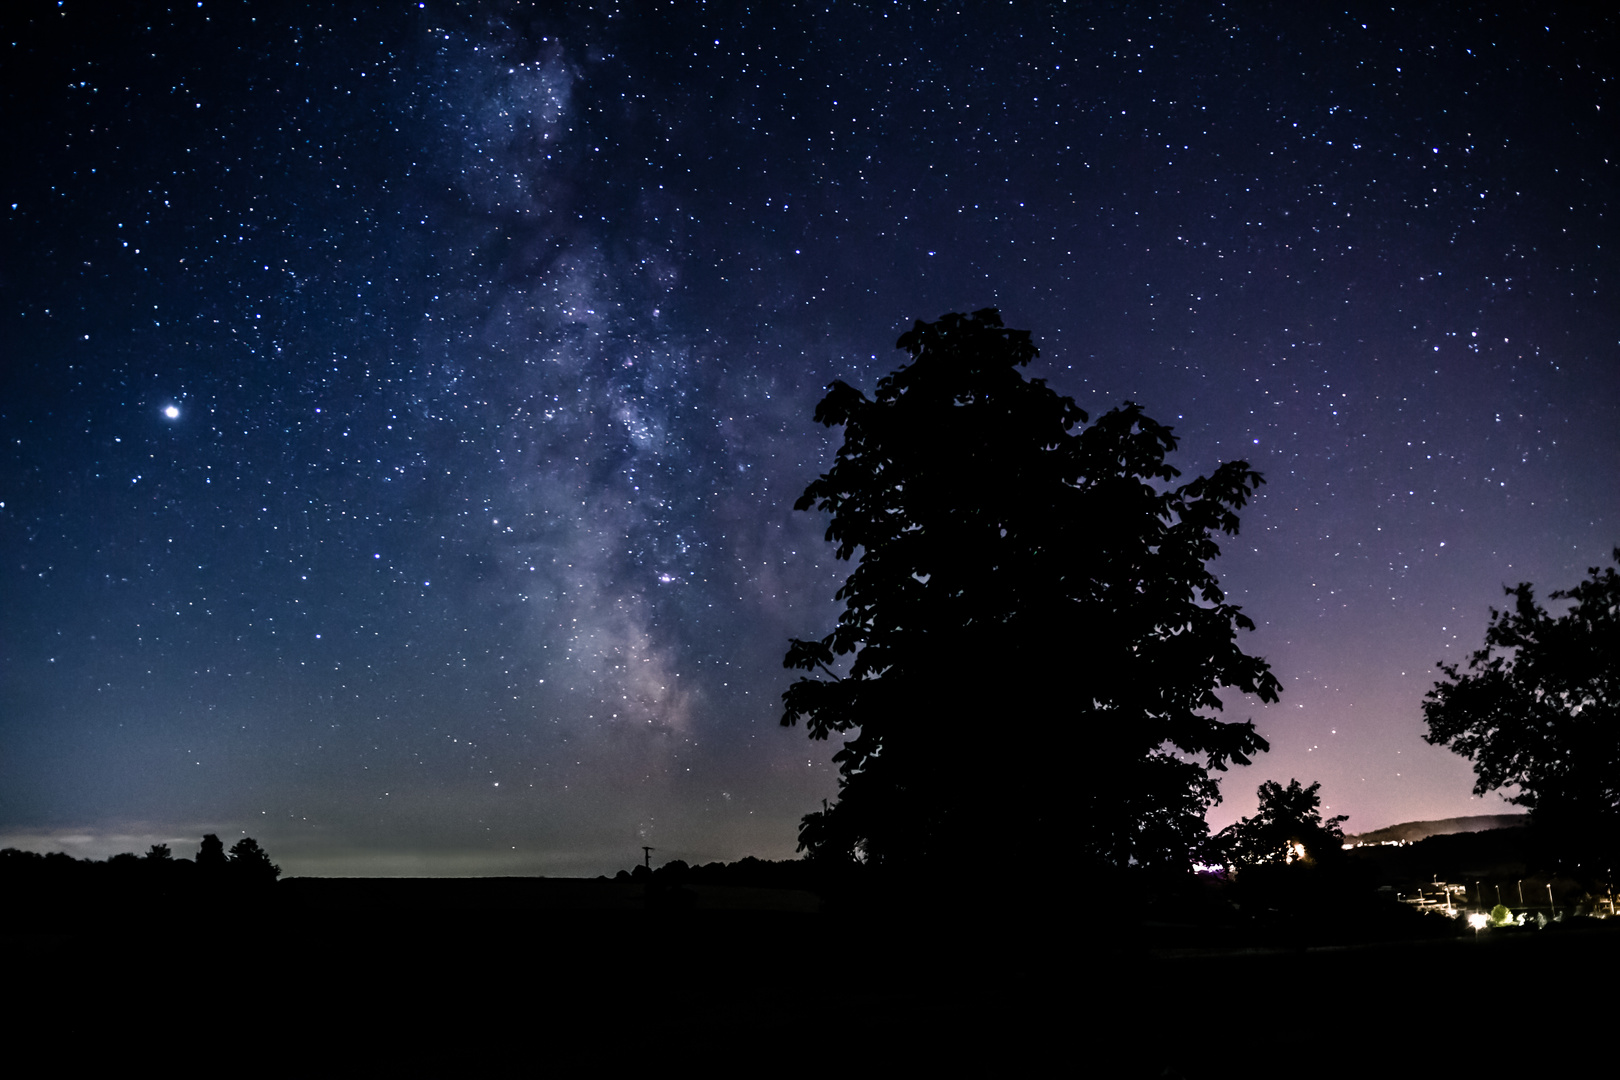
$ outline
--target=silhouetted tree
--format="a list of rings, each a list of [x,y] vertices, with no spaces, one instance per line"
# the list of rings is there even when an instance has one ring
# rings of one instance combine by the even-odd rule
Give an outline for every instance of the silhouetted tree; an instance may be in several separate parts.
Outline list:
[[[1574,601],[1569,610],[1556,619],[1536,603],[1529,582],[1504,591],[1515,600],[1510,611],[1491,610],[1484,646],[1468,659],[1466,675],[1457,664],[1438,664],[1446,679],[1436,683],[1423,702],[1428,742],[1446,747],[1472,760],[1476,775],[1475,794],[1516,786],[1510,801],[1530,808],[1532,829],[1557,863],[1584,876],[1620,871],[1620,577],[1613,568],[1592,568],[1589,579],[1570,589],[1551,592],[1550,599]],[[1620,563],[1620,547],[1612,555]]]
[[[1269,864],[1315,863],[1337,856],[1343,844],[1342,823],[1348,819],[1343,814],[1323,821],[1320,812],[1319,782],[1303,788],[1297,779],[1292,779],[1287,787],[1271,781],[1263,782],[1258,789],[1260,805],[1257,815],[1241,819],[1212,838],[1211,845],[1224,860],[1240,868]]]
[[[172,854],[168,845],[164,844],[154,844],[149,849],[144,858],[149,861],[154,862],[163,862],[172,861]]]
[[[816,409],[815,421],[845,429],[832,469],[808,486],[794,508],[826,510],[838,559],[860,559],[836,597],[845,605],[834,631],[819,640],[793,640],[783,664],[808,672],[785,692],[784,726],[804,718],[811,738],[855,731],[834,758],[840,766],[840,798],[801,823],[800,844],[813,858],[918,867],[998,856],[1013,864],[1062,851],[1100,865],[1184,865],[1207,833],[1202,814],[1219,795],[1209,772],[1268,748],[1251,723],[1218,722],[1222,685],[1275,701],[1280,688],[1265,662],[1239,650],[1235,630],[1253,626],[1224,596],[1206,563],[1219,554],[1214,534],[1237,532],[1239,510],[1262,480],[1244,461],[1225,463],[1208,477],[1171,487],[1179,473],[1164,461],[1177,439],[1129,402],[1087,427],[1084,410],[1018,370],[1038,355],[1027,332],[1004,329],[996,310],[914,325],[897,343],[913,360],[879,381],[874,398],[836,381]]]
[[[214,834],[206,834],[203,838],[195,861],[198,868],[209,872],[222,870],[229,864],[222,841]]]
[[[281,872],[280,867],[272,863],[268,855],[253,838],[245,837],[233,845],[229,854],[229,865],[234,877],[242,881],[267,884],[274,882]]]
[[[661,883],[669,887],[677,887],[685,883],[689,877],[691,869],[688,863],[680,859],[674,859],[659,867],[654,873],[655,878]]]

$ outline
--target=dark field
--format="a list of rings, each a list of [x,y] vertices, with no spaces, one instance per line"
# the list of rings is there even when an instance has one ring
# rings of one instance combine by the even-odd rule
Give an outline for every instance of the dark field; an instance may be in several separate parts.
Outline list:
[[[260,901],[118,912],[87,903],[13,906],[3,936],[14,1040],[50,1039],[85,1052],[121,1053],[152,1040],[213,1060],[255,1059],[272,1068],[399,1066],[428,1071],[656,1068],[707,1073],[792,1073],[910,1069],[1145,1076],[1243,1075],[1283,1068],[1305,1075],[1414,1075],[1413,1068],[1494,1068],[1541,1061],[1593,1074],[1583,1062],[1610,1061],[1620,929],[1613,921],[1467,939],[1326,949],[1217,949],[1159,930],[1048,902],[993,919],[934,911],[818,913],[811,893],[711,886],[649,911],[641,885],[621,881],[519,880],[292,880]]]

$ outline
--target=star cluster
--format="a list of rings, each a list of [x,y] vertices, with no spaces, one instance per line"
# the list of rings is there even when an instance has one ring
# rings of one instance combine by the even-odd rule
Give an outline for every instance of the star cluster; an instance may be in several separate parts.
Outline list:
[[[867,387],[899,362],[891,344],[913,319],[995,305],[1042,348],[1033,372],[1095,414],[1128,398],[1177,430],[1188,476],[1242,456],[1268,479],[1216,570],[1259,627],[1245,647],[1270,659],[1286,690],[1279,705],[1229,699],[1229,715],[1254,715],[1274,752],[1228,778],[1215,826],[1250,811],[1261,779],[1322,780],[1324,801],[1354,829],[1501,808],[1471,796],[1468,763],[1424,744],[1418,704],[1439,660],[1466,655],[1505,584],[1571,585],[1620,542],[1620,308],[1614,293],[1615,25],[1503,4],[1443,15],[1422,5],[1327,12],[1084,5],[400,4],[297,13],[257,2],[103,8],[69,1],[8,10],[5,18],[4,341],[0,515],[0,832],[8,843],[96,854],[235,829],[253,834],[293,873],[594,873],[631,864],[645,843],[687,861],[792,854],[797,817],[835,792],[829,746],[777,728],[786,639],[825,632],[842,575],[815,517],[790,508],[837,444],[810,416],[832,378]],[[1019,717],[986,717],[999,739],[1040,754],[1041,733]]]

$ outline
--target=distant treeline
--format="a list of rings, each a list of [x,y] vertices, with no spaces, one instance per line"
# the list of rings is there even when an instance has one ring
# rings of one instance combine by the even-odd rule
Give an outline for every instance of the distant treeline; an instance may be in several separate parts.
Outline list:
[[[1361,834],[1346,834],[1346,842],[1370,845],[1394,841],[1418,842],[1430,837],[1522,827],[1528,823],[1528,815],[1516,813],[1512,814],[1480,815],[1434,820],[1406,822]]]
[[[1512,827],[1432,835],[1404,846],[1364,846],[1346,853],[1382,883],[1403,890],[1437,880],[1457,882],[1516,880],[1536,875],[1538,882],[1548,880],[1548,859],[1544,857],[1533,831],[1521,824]]]
[[[205,835],[194,859],[175,858],[167,844],[153,845],[143,856],[125,852],[103,860],[77,859],[63,852],[38,853],[11,848],[0,849],[0,886],[10,895],[41,891],[112,892],[170,891],[219,886],[258,888],[273,884],[282,871],[252,837],[243,837],[227,851],[216,834]]]
[[[630,871],[621,870],[615,876],[616,880],[649,881],[656,886],[674,888],[684,885],[707,885],[820,891],[829,885],[827,868],[806,860],[764,860],[749,856],[732,863],[713,862],[696,866],[689,865],[684,860],[674,859],[653,869],[639,865]]]

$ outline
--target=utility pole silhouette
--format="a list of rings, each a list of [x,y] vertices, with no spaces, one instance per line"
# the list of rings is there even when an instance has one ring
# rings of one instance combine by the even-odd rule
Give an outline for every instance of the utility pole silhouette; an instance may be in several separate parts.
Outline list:
[[[656,849],[650,846],[643,846],[644,854],[644,865],[650,872],[650,852]]]

